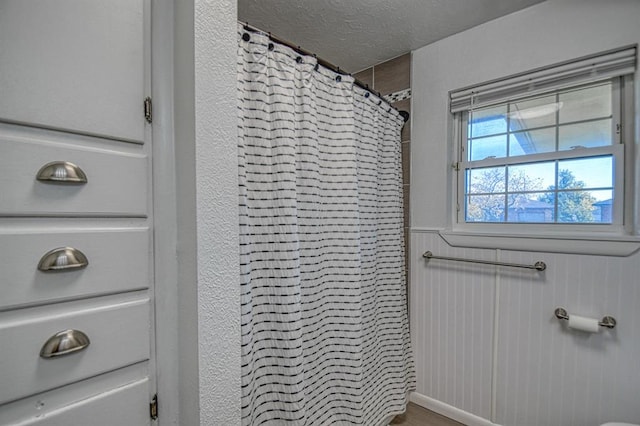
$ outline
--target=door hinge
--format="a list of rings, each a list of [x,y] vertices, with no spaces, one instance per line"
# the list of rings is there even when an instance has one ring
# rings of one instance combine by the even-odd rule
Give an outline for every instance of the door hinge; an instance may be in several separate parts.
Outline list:
[[[452,167],[455,171],[459,171],[460,169],[460,162],[454,162],[456,163],[452,163]]]
[[[158,398],[157,394],[155,394],[152,399],[150,403],[150,418],[155,421],[158,417]]]
[[[152,101],[150,97],[146,97],[144,101],[144,116],[146,120],[148,123],[152,123]]]

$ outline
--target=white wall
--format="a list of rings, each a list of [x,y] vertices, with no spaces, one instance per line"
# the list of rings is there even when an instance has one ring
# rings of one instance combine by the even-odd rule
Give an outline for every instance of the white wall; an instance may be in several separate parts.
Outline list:
[[[448,110],[448,91],[621,46],[640,43],[640,2],[636,0],[551,0],[458,34],[418,50],[413,55],[412,183],[411,194],[410,310],[413,342],[418,374],[418,400],[473,424],[484,424],[481,418],[507,426],[598,425],[608,420],[640,422],[640,316],[637,311],[640,304],[640,253],[627,257],[614,257],[555,253],[454,248],[447,245],[435,230],[450,227],[451,119]],[[614,332],[588,336],[567,332],[553,315],[555,306],[564,306],[571,312],[597,317],[608,314],[617,318],[620,324]],[[548,270],[542,273],[430,261],[428,266],[420,256],[426,250],[445,255],[528,263],[540,260],[547,262]],[[636,123],[640,109],[639,72],[636,76]]]
[[[173,82],[175,125],[176,198],[177,228],[176,244],[177,268],[177,291],[178,328],[177,332],[179,369],[179,424],[196,425],[200,423],[199,384],[198,310],[197,249],[196,209],[195,126],[194,39],[194,1],[180,1],[174,3],[175,40],[174,53],[175,78]]]
[[[173,95],[175,102],[174,110],[177,223],[178,328],[179,412],[179,425],[240,425],[240,329],[238,259],[236,76],[237,42],[236,38],[237,6],[234,0],[187,0],[173,2],[175,31]]]
[[[411,227],[446,227],[448,220],[448,197],[452,191],[443,191],[447,184],[451,161],[448,134],[450,122],[448,111],[448,91],[567,60],[627,45],[640,43],[640,2],[636,0],[550,0],[450,37],[417,50],[413,54],[412,67],[413,116],[417,118],[412,125],[412,182],[421,182],[411,188]],[[636,105],[640,105],[640,96],[636,96]]]
[[[195,110],[195,157],[198,279],[198,312],[200,419],[200,425],[240,425],[240,301],[239,278],[237,127],[236,93],[237,71],[237,3],[233,0],[196,0],[194,8]]]

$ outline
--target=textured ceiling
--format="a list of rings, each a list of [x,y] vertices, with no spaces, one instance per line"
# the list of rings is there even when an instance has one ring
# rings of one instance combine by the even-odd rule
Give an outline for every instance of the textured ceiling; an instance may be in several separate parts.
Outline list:
[[[543,0],[238,0],[238,19],[292,42],[349,72],[355,72],[496,18],[538,3]]]

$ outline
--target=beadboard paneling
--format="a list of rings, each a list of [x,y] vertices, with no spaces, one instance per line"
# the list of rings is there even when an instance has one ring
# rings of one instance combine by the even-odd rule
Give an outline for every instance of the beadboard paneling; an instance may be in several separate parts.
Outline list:
[[[454,248],[448,246],[436,232],[411,232],[410,301],[411,328],[418,380],[418,393],[504,426],[597,426],[609,421],[640,422],[640,252],[628,257],[595,256]],[[568,329],[565,322],[554,317],[554,309],[561,305],[570,313],[597,318],[610,314],[618,320],[617,328],[592,335]],[[426,249],[440,255],[530,264],[542,259],[548,266],[545,272],[432,260],[427,263],[420,257]],[[492,384],[494,345],[494,314],[496,308],[498,316],[496,351],[496,381]],[[496,410],[492,419],[491,407],[494,402]],[[492,400],[492,386],[495,386],[495,401]]]
[[[516,270],[502,271],[500,277],[497,402],[497,423],[505,425],[538,426],[596,426],[609,421],[640,422],[640,287],[638,281],[640,274],[640,257],[638,253],[628,258],[516,252],[502,252],[499,257],[505,262],[530,263],[541,260],[547,263],[547,270],[542,273]],[[569,313],[598,318],[608,314],[618,319],[618,326],[614,330],[591,334],[568,329],[565,321],[558,320],[553,313],[557,306],[565,307]]]
[[[492,250],[451,248],[437,234],[411,232],[410,301],[411,331],[417,371],[417,392],[428,396],[484,418],[490,418],[491,402],[492,346],[494,305],[495,266],[462,264],[438,260],[425,261],[422,257],[423,252],[429,250],[436,255],[465,257],[492,260],[496,257]]]

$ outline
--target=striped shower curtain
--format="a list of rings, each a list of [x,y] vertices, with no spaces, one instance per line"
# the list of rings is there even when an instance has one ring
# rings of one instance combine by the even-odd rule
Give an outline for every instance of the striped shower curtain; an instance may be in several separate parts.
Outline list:
[[[397,112],[353,84],[353,79],[317,66],[316,60],[273,42],[267,36],[239,28],[238,78],[241,302],[242,322],[242,425],[386,425],[393,415],[404,411],[408,392],[416,386],[409,337],[405,280],[400,133],[404,121]]]

